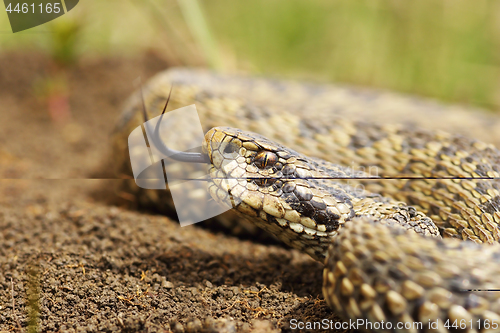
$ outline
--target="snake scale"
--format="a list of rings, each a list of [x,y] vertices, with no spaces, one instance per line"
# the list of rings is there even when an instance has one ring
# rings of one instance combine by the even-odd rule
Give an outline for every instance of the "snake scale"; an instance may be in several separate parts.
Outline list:
[[[493,116],[388,93],[368,91],[339,86],[320,85],[216,74],[201,70],[171,69],[154,77],[144,86],[144,104],[149,114],[159,115],[173,84],[169,110],[195,104],[206,133],[202,153],[210,159],[209,168],[212,175],[216,175],[207,188],[214,200],[231,205],[233,209],[219,218],[224,222],[245,219],[275,235],[279,239],[324,263],[323,294],[328,304],[346,319],[385,323],[386,327],[365,326],[369,330],[389,332],[396,331],[466,331],[471,332],[500,331],[500,292],[470,290],[500,289],[500,179],[500,151],[491,143],[500,144],[499,121]],[[130,175],[126,141],[127,135],[144,121],[140,94],[136,93],[130,98],[118,124],[115,139],[116,161],[125,168],[119,171]],[[135,189],[139,200],[167,211],[174,208],[165,192]],[[423,326],[399,327],[398,323],[420,322]]]

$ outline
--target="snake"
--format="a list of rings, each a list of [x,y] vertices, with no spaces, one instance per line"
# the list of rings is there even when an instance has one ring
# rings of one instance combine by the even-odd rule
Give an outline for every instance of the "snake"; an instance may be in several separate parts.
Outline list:
[[[114,139],[115,162],[119,173],[131,179],[130,162],[131,153],[127,153],[126,138],[133,129],[145,122],[144,109],[150,114],[159,114],[170,95],[169,110],[195,104],[205,134],[199,152],[175,152],[176,160],[205,165],[209,179],[205,190],[213,200],[231,209],[217,218],[224,223],[245,221],[272,234],[281,241],[323,263],[323,296],[330,307],[345,319],[364,323],[358,328],[379,332],[500,331],[500,183],[500,150],[494,145],[500,143],[497,132],[499,121],[492,115],[391,93],[327,84],[309,83],[217,73],[197,69],[175,68],[157,74],[127,101],[116,127]],[[169,212],[175,208],[165,191],[143,190],[131,182],[130,188],[141,202]],[[171,157],[170,143],[157,133],[156,148]],[[180,127],[174,136],[184,137],[190,131]]]

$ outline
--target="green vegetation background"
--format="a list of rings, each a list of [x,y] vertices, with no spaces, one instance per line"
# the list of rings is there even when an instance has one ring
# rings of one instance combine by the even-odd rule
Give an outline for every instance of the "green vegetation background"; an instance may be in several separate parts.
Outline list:
[[[54,22],[12,35],[5,10],[0,12],[0,51],[23,48],[31,50],[41,49],[60,61],[70,64],[79,58],[113,54],[131,56],[153,49],[176,65],[204,65],[223,71],[240,71],[258,74],[312,80],[323,82],[337,82],[388,89],[427,96],[443,100],[475,105],[495,110],[500,106],[500,84],[499,80],[500,2],[491,0],[421,0],[417,1],[389,0],[260,0],[245,1],[224,0],[81,0],[76,8]]]

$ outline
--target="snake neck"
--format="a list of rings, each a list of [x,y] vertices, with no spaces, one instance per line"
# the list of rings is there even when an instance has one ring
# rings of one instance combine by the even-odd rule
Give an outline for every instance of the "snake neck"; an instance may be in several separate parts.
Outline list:
[[[310,158],[254,133],[226,127],[216,127],[207,132],[203,148],[211,160],[209,191],[214,200],[239,212],[253,223],[271,233],[287,244],[309,254],[313,258],[320,261],[324,260],[330,243],[346,223],[356,216],[369,216],[379,219],[392,219],[404,227],[425,235],[439,236],[438,229],[428,217],[409,206],[368,192],[361,188],[348,185],[348,178],[365,175],[334,164]]]

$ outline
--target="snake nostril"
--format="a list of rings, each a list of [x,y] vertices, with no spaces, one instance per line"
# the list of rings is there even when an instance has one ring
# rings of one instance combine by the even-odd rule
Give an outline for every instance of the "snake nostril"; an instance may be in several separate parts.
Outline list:
[[[237,151],[238,149],[237,145],[233,143],[228,143],[224,148],[223,153],[226,154],[231,154]]]

